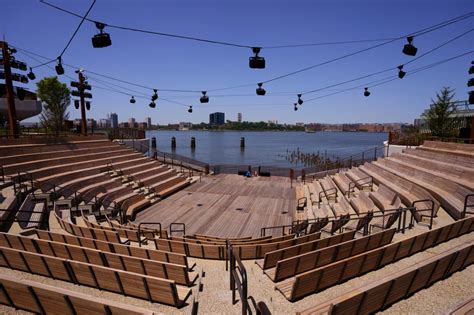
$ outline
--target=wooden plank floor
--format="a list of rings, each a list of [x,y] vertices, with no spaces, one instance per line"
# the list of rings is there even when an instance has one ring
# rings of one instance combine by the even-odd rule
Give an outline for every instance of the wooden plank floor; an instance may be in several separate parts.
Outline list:
[[[242,176],[222,174],[203,178],[201,182],[196,183],[160,202],[150,207],[138,214],[135,222],[160,222],[163,229],[167,229],[172,222],[186,223],[186,234],[204,234],[224,237],[259,236],[262,227],[291,224],[292,216],[296,209],[296,197],[295,188],[291,189],[289,179],[281,177],[258,177],[246,178]],[[281,233],[279,229],[275,234]]]

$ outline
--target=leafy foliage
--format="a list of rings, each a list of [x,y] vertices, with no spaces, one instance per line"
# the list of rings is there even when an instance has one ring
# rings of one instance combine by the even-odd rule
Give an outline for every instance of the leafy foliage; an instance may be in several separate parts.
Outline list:
[[[454,90],[447,87],[443,87],[440,92],[436,96],[436,100],[432,100],[432,104],[426,115],[428,126],[433,136],[443,137],[447,137],[454,136],[456,132],[454,126],[455,120],[452,116],[456,111],[453,101],[455,95]]]
[[[58,133],[64,129],[64,121],[69,118],[68,108],[71,100],[70,94],[70,90],[68,89],[66,84],[60,82],[55,75],[55,77],[47,77],[37,82],[37,94],[43,104],[43,110],[41,114],[41,122],[45,128],[49,129],[56,133]]]

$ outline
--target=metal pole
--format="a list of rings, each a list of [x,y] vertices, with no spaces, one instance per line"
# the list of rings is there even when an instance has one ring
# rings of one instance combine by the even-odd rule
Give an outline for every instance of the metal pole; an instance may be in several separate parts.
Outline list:
[[[84,88],[84,83],[85,79],[82,73],[82,71],[78,71],[79,81],[79,88],[78,88],[80,95],[81,116],[81,127],[82,125],[81,131],[82,135],[87,136],[87,130],[86,111],[85,107]]]
[[[8,109],[9,129],[9,133],[12,137],[17,138],[19,137],[19,132],[17,123],[17,119],[13,88],[12,76],[10,62],[10,55],[7,43],[0,41],[0,45],[2,46],[3,62],[5,77],[6,95],[7,97]]]

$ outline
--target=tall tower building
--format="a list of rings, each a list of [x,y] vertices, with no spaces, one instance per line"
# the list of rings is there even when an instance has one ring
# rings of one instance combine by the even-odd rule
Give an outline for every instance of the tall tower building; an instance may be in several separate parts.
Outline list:
[[[242,113],[238,113],[237,116],[237,120],[240,124],[242,121]]]
[[[115,113],[111,113],[110,116],[110,124],[112,128],[118,128],[118,115]]]

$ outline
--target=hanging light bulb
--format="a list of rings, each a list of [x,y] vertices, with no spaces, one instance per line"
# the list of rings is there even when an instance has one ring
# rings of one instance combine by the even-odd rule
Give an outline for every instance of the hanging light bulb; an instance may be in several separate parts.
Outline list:
[[[31,67],[30,66],[30,71],[27,75],[30,80],[35,80],[36,78],[35,74],[33,72]]]
[[[468,91],[469,97],[469,104],[474,104],[474,91],[470,91],[469,93]]]
[[[74,105],[76,109],[79,109],[80,104],[79,101],[80,100],[74,100]]]
[[[398,76],[401,80],[406,74],[406,73],[407,72],[403,71],[403,65],[401,65],[397,67],[399,69]]]
[[[294,111],[297,111],[298,109],[298,104],[296,103],[294,103]]]
[[[297,101],[299,105],[302,105],[303,104],[303,100],[301,98],[302,94],[298,94],[297,97],[298,95],[298,101]]]
[[[259,83],[257,84],[258,86],[256,90],[256,94],[260,96],[264,96],[266,94],[266,90],[262,88],[263,83]]]
[[[469,74],[474,74],[474,66],[471,66],[469,70]]]
[[[149,105],[150,108],[155,108],[156,107],[156,103],[153,101],[151,101]]]
[[[158,98],[157,89],[152,90],[154,91],[154,93],[151,98],[151,99],[153,102],[157,100]]]
[[[136,99],[135,101],[134,96],[131,96],[130,103],[134,104],[135,102],[136,104]]]
[[[105,24],[98,22],[95,23],[95,24],[100,33],[93,36],[92,39],[92,44],[94,48],[102,48],[110,46],[112,44],[111,42],[110,35],[107,33],[102,31],[104,30]]]
[[[86,109],[89,110],[90,110],[91,106],[91,103],[90,102],[86,102],[85,105],[86,105]]]
[[[200,103],[208,103],[209,101],[209,97],[205,94],[207,93],[206,91],[202,91],[202,95],[200,99]]]
[[[368,87],[363,88],[365,89],[364,94],[365,97],[367,97],[371,94],[368,90]]]
[[[253,47],[252,50],[252,52],[256,55],[252,57],[249,57],[249,67],[253,69],[264,69],[265,67],[265,59],[262,57],[258,56],[258,55],[260,52],[261,48],[259,47]]]
[[[25,96],[25,94],[26,94],[24,89],[22,88],[16,88],[16,92],[19,100],[24,100]]]
[[[20,78],[20,82],[26,84],[29,82],[28,77],[23,75],[21,75]]]
[[[413,42],[414,37],[412,36],[408,36],[410,37],[407,37],[408,44],[405,44],[403,49],[402,52],[407,55],[410,56],[415,56],[417,52],[417,48],[412,44]]]
[[[188,112],[191,113],[193,112],[193,110],[192,106],[189,106]]]
[[[468,87],[474,86],[474,78],[473,78],[469,79],[469,80],[467,84]]]
[[[61,57],[58,57],[57,59],[58,63],[55,67],[56,73],[59,75],[63,75],[65,73],[64,69],[62,65],[62,61]]]

